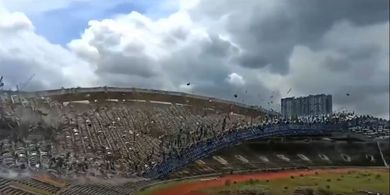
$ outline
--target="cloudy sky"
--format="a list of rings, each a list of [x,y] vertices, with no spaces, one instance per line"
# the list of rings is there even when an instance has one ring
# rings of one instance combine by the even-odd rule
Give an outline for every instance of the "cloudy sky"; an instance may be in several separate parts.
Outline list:
[[[18,85],[27,90],[33,90],[66,87],[112,86],[149,88],[181,91],[223,98],[280,110],[280,98],[290,96],[299,96],[321,93],[332,94],[335,112],[342,109],[389,118],[389,0],[215,0],[118,0],[114,1],[100,0],[0,0],[0,75],[4,75],[5,88],[14,88]],[[32,82],[27,82],[33,74]]]

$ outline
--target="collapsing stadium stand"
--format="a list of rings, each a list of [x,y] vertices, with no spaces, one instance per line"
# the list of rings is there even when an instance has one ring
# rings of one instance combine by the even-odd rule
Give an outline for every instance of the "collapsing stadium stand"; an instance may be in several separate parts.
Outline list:
[[[389,136],[389,125],[388,121],[370,116],[355,116],[348,113],[335,113],[331,115],[294,119],[283,119],[278,113],[261,108],[213,98],[182,93],[156,90],[116,88],[104,87],[100,88],[78,88],[31,92],[0,91],[0,174],[0,194],[130,194],[140,187],[163,179],[212,174],[223,174],[241,171],[248,171],[298,167],[341,166],[387,166],[389,161],[389,145],[385,138]],[[92,178],[105,179],[124,178],[126,182],[111,184],[91,181],[78,183],[78,178]]]

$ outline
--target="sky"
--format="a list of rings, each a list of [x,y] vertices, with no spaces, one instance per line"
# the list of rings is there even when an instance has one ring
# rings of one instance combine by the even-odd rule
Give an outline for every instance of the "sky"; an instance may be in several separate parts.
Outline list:
[[[102,86],[135,87],[179,91],[227,99],[280,111],[280,98],[322,93],[333,95],[334,111],[346,110],[361,114],[369,114],[385,118],[389,118],[389,0],[383,0],[239,0],[117,0],[113,1],[99,0],[0,0],[0,75],[4,76],[5,89],[15,89],[17,85],[24,90],[38,90],[65,87],[85,87]]]

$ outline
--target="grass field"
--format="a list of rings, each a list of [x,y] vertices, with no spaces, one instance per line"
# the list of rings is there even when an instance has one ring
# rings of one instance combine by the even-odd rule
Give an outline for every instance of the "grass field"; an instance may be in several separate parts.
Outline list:
[[[294,192],[301,190],[302,194],[322,194],[326,195],[331,194],[337,195],[358,194],[365,194],[360,192],[377,192],[389,194],[389,169],[364,169],[348,168],[346,169],[326,169],[294,171],[288,171],[272,173],[257,173],[242,175],[229,175],[208,180],[202,179],[196,179],[170,182],[153,186],[135,194],[138,195],[215,195],[252,194],[283,195],[294,194]]]
[[[362,191],[369,192],[389,193],[389,174],[388,172],[372,170],[363,170],[361,171],[358,170],[354,171],[350,171],[346,173],[319,173],[309,176],[302,175],[298,176],[292,176],[288,178],[272,180],[263,180],[251,179],[248,181],[242,183],[232,184],[233,181],[227,180],[224,186],[202,190],[208,194],[235,194],[246,193],[265,192],[268,194],[294,194],[294,191],[300,189],[307,192],[311,191],[316,194],[357,194]]]

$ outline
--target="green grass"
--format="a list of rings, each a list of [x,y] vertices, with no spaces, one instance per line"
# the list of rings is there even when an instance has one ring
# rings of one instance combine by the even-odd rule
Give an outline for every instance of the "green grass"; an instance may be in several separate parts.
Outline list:
[[[376,169],[368,169],[364,170],[357,170],[346,173],[320,173],[316,175],[306,176],[297,176],[280,179],[270,180],[268,182],[265,180],[247,180],[249,181],[234,184],[233,180],[229,182],[229,185],[206,189],[202,189],[209,194],[218,194],[222,191],[240,191],[244,190],[263,191],[269,192],[269,194],[293,194],[294,191],[299,188],[308,188],[312,189],[316,192],[320,189],[330,191],[334,194],[343,195],[352,194],[360,190],[387,193],[389,193],[389,172],[374,170]],[[161,190],[174,187],[178,185],[198,181],[197,179],[190,179],[192,180],[174,181],[153,186],[150,187],[136,193],[136,195],[150,195]]]
[[[210,194],[217,194],[221,191],[253,190],[260,191],[266,191],[272,194],[292,194],[298,188],[310,188],[316,191],[319,189],[324,189],[333,192],[333,194],[351,194],[360,190],[387,193],[389,193],[389,173],[370,170],[364,170],[360,171],[352,171],[348,173],[321,173],[317,175],[300,177],[299,175],[292,178],[287,178],[267,181],[261,180],[254,180],[236,184],[226,185],[222,187],[218,187],[204,190]]]

